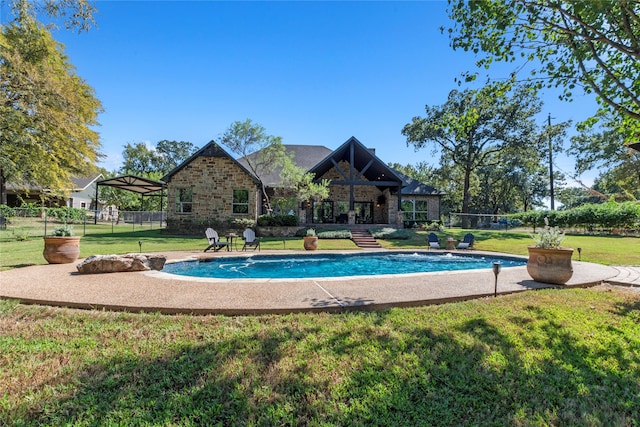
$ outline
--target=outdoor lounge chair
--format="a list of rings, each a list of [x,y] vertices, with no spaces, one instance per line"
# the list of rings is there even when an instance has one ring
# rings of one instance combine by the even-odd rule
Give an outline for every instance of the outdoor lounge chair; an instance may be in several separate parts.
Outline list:
[[[432,249],[440,249],[439,241],[437,235],[434,233],[429,233],[428,237],[429,247]]]
[[[473,246],[474,241],[474,237],[472,233],[468,233],[463,237],[463,241],[458,244],[457,248],[460,249],[468,249]]]
[[[221,242],[218,235],[216,231],[211,228],[207,228],[205,232],[206,237],[210,245],[203,251],[205,252],[212,248],[214,249],[214,253],[225,247],[229,250],[229,242]]]
[[[258,238],[256,238],[256,235],[253,229],[248,228],[244,230],[243,234],[244,244],[242,250],[244,251],[248,247],[253,247],[254,252],[256,248],[260,251],[260,242]]]

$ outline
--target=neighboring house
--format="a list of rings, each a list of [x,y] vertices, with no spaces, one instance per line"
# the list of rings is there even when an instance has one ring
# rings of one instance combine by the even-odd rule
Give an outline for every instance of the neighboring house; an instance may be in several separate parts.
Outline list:
[[[330,179],[329,195],[325,200],[308,203],[297,200],[294,194],[284,198],[278,190],[280,183],[279,171],[261,176],[275,213],[295,213],[299,215],[302,223],[311,224],[329,223],[411,225],[415,222],[439,220],[441,193],[432,187],[411,179],[390,168],[375,155],[375,151],[364,146],[353,136],[334,151],[322,146],[285,145],[286,151],[292,155],[294,163],[315,175],[316,180]],[[168,185],[168,228],[182,229],[185,224],[201,225],[211,222],[232,219],[243,219],[256,220],[258,216],[266,212],[260,187],[260,180],[251,172],[246,159],[235,159],[217,144],[212,141],[163,178]]]
[[[73,188],[69,190],[69,198],[52,196],[48,190],[40,188],[32,187],[26,189],[15,186],[7,182],[7,206],[19,207],[23,201],[27,203],[35,203],[40,204],[44,199],[49,207],[59,206],[64,206],[89,210],[94,211],[96,208],[95,203],[96,185],[97,181],[103,179],[103,175],[100,173],[87,177],[71,177]],[[98,211],[102,208],[102,203],[98,200]]]
[[[78,208],[95,211],[96,182],[104,178],[102,174],[97,174],[89,177],[72,177],[71,180],[73,184],[73,189],[69,199],[66,200],[66,207]],[[98,200],[98,209],[101,209],[101,204]]]

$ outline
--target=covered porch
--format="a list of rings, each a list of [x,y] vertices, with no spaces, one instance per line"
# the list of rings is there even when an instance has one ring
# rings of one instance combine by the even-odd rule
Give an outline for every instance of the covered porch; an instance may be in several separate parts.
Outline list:
[[[310,170],[316,177],[316,182],[325,179],[330,180],[329,195],[326,200],[303,203],[300,207],[300,219],[303,224],[335,224],[350,225],[365,224],[402,225],[401,202],[401,192],[404,182],[398,175],[375,155],[375,150],[367,148],[353,136]]]

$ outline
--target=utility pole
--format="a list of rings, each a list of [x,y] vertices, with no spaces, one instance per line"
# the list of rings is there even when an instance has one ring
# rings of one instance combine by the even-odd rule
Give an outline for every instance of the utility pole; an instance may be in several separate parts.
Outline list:
[[[548,140],[549,146],[549,168],[550,190],[550,206],[551,210],[555,210],[554,201],[554,189],[553,166],[552,144],[551,125],[551,116],[549,112],[548,119],[548,136],[549,142]]]

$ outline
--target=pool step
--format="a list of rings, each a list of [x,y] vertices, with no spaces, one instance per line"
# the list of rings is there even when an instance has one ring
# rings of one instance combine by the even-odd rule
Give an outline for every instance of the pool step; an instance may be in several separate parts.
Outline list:
[[[366,249],[380,249],[381,246],[373,237],[367,230],[361,229],[352,229],[351,232],[353,242],[359,247]]]

